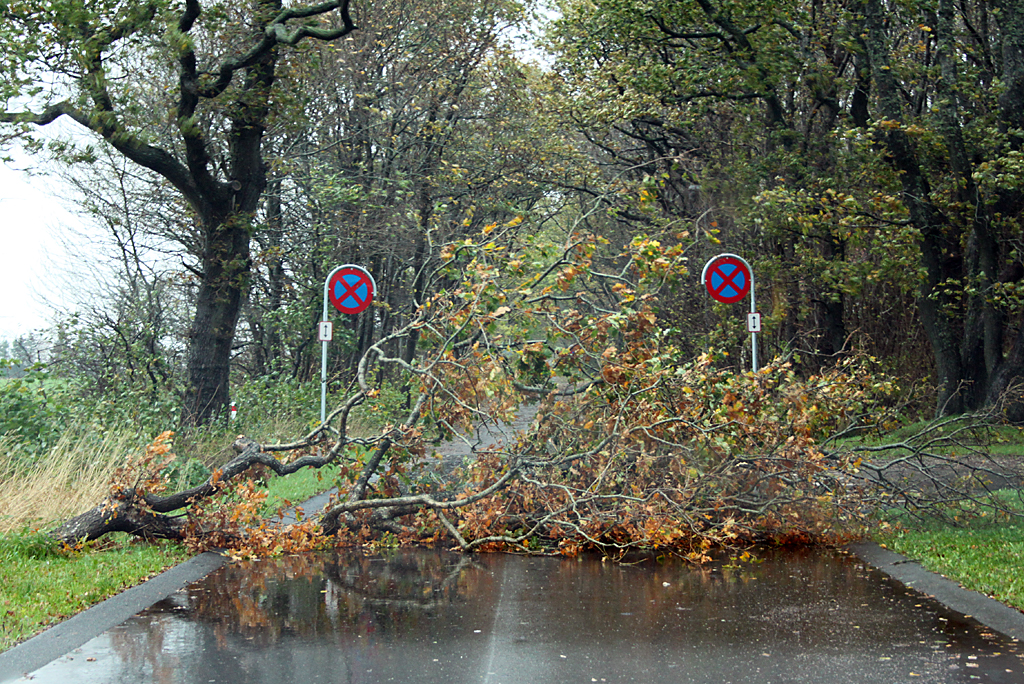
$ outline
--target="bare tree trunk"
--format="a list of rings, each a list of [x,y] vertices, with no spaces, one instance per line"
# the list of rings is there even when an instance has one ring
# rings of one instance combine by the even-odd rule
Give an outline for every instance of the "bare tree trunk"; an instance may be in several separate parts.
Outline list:
[[[165,516],[140,508],[129,501],[112,502],[108,501],[74,518],[52,531],[50,535],[65,543],[72,544],[97,539],[110,532],[124,532],[145,538],[182,539],[184,532],[185,518]]]
[[[186,426],[202,425],[207,422],[229,403],[229,381],[232,345],[243,299],[247,295],[250,277],[249,238],[248,223],[239,215],[208,231],[210,239],[202,259],[202,278],[196,302],[195,316],[189,333],[190,339],[187,376],[188,382],[182,410],[181,423]]]
[[[1005,87],[999,98],[1000,131],[1008,135],[1011,149],[1019,151],[1024,147],[1024,89],[1024,7],[1015,0],[1001,0],[997,3],[1000,8],[1000,29],[1002,36],[1003,73],[1002,80]],[[1012,388],[1024,382],[1024,328],[1019,328],[1011,349],[999,367],[994,370],[989,384],[987,399],[990,403],[1004,402],[1007,417],[1016,422],[1024,422],[1024,401],[1018,396],[1007,399],[1004,395]],[[1005,215],[1018,212],[1023,200],[1019,192],[1003,190],[998,197],[995,212]],[[999,280],[1003,282],[1018,282],[1022,276],[1021,262],[1017,260],[1000,275]]]
[[[924,328],[931,343],[939,384],[936,413],[942,415],[963,413],[965,406],[961,385],[964,379],[960,339],[957,335],[954,303],[941,284],[949,277],[961,273],[956,267],[960,252],[959,239],[947,234],[947,226],[929,199],[931,190],[910,139],[901,128],[888,128],[883,137],[892,164],[898,170],[902,189],[902,199],[908,209],[911,222],[919,229],[921,236],[921,262],[926,274],[918,298],[918,306]],[[865,42],[878,97],[881,117],[891,121],[902,121],[903,117],[898,86],[892,71],[886,39],[884,11],[879,0],[868,0],[865,4]]]

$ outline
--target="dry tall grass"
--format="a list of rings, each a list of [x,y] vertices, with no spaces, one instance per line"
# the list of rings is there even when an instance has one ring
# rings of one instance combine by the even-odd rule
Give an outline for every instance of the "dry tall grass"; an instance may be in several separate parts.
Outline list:
[[[32,527],[43,528],[83,512],[100,502],[106,493],[114,470],[125,463],[127,458],[139,448],[138,435],[112,432],[100,439],[83,431],[69,430],[48,453],[31,458],[18,449],[16,442],[8,438],[0,438],[0,534]]]

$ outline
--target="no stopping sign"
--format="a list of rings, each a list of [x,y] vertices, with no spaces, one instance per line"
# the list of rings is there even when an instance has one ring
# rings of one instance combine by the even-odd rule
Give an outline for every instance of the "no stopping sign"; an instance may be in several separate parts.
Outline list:
[[[327,285],[327,294],[330,302],[339,312],[347,314],[357,314],[368,308],[372,302],[376,288],[374,280],[370,274],[360,266],[352,265],[346,265],[338,269],[330,278]]]
[[[719,302],[732,303],[741,300],[750,292],[752,281],[751,274],[746,264],[737,258],[730,256],[720,256],[710,261],[705,270],[704,283],[710,295]]]

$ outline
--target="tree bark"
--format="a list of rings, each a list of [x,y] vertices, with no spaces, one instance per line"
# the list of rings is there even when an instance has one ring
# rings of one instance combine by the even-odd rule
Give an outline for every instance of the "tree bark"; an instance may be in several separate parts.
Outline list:
[[[226,223],[207,230],[208,243],[202,257],[203,275],[196,300],[195,316],[189,335],[190,339],[187,372],[188,382],[182,410],[181,423],[186,426],[203,425],[227,405],[232,345],[243,299],[248,291],[251,264],[248,226],[240,216]]]
[[[111,532],[123,532],[146,538],[156,538],[180,540],[183,536],[185,527],[185,518],[162,515],[146,510],[129,500],[112,501],[108,499],[98,506],[72,519],[50,532],[51,536],[64,543],[70,545],[97,539]]]
[[[883,138],[890,162],[899,173],[902,199],[908,210],[911,222],[920,232],[921,261],[925,274],[918,296],[918,307],[922,323],[930,342],[938,376],[936,415],[958,414],[964,412],[962,348],[956,332],[955,304],[942,285],[947,278],[960,276],[961,270],[956,266],[960,251],[959,236],[947,236],[944,221],[930,200],[931,189],[909,136],[900,127],[903,117],[898,86],[890,62],[886,38],[884,9],[878,0],[868,0],[865,4],[865,43],[876,89],[881,117],[886,121]]]
[[[233,446],[238,455],[222,468],[216,470],[207,481],[193,488],[166,496],[153,495],[131,489],[118,492],[94,508],[69,520],[48,533],[63,543],[73,544],[96,539],[110,532],[119,531],[145,537],[180,539],[187,533],[187,518],[181,515],[165,515],[185,509],[196,501],[209,497],[222,489],[224,485],[257,465],[264,465],[279,476],[293,473],[305,467],[318,468],[333,462],[341,449],[337,445],[324,456],[308,454],[286,464],[262,450],[263,446],[245,437],[240,437]]]

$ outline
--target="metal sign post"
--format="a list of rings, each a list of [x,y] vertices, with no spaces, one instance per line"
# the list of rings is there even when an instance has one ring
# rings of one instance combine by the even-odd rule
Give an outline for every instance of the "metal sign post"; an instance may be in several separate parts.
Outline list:
[[[740,300],[750,293],[750,313],[747,317],[747,327],[751,334],[752,354],[752,370],[756,373],[758,369],[757,334],[761,329],[761,320],[756,308],[753,271],[748,262],[740,256],[728,252],[714,257],[707,262],[702,270],[701,279],[712,298],[725,303],[732,303]]]
[[[333,327],[328,318],[328,301],[339,311],[346,314],[357,314],[367,309],[371,304],[377,289],[372,275],[365,269],[357,265],[347,264],[335,268],[328,276],[324,283],[323,313],[318,328],[318,338],[322,345],[321,396],[320,418],[321,426],[326,420],[327,361],[327,344],[333,337]]]

